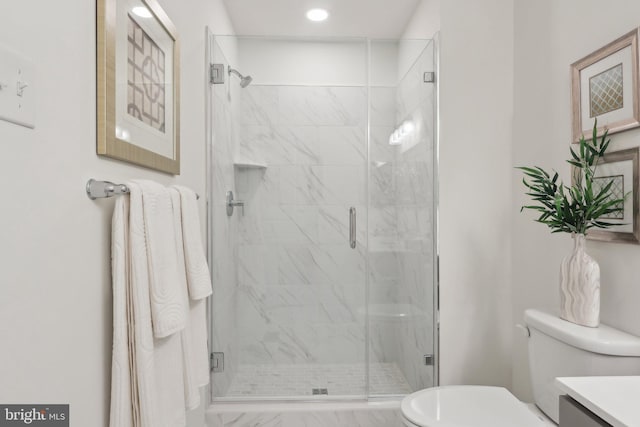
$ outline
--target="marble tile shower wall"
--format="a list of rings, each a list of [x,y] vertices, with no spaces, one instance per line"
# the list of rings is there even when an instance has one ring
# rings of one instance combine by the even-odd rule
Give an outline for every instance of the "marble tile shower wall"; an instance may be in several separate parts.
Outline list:
[[[429,45],[396,87],[376,87],[371,90],[370,206],[370,356],[373,362],[396,362],[412,388],[416,390],[433,384],[433,370],[423,365],[423,355],[433,351],[433,267],[434,263],[433,226],[434,199],[433,193],[434,123],[433,113],[434,85],[423,83],[423,72],[433,70],[433,50]],[[413,123],[414,131],[405,137],[400,145],[389,145],[389,136],[405,120]],[[400,317],[399,312],[409,316]]]
[[[229,190],[235,190],[234,173],[234,157],[238,136],[238,127],[234,119],[237,115],[233,102],[239,94],[238,89],[229,85],[228,78],[224,85],[214,85],[210,87],[213,92],[212,118],[213,122],[213,142],[210,153],[212,162],[212,191],[209,206],[213,220],[211,225],[210,236],[212,240],[212,257],[211,268],[214,293],[212,300],[213,306],[212,337],[212,351],[225,353],[225,370],[221,373],[215,373],[211,382],[213,396],[222,396],[226,394],[237,369],[238,344],[235,329],[237,322],[236,308],[237,304],[236,270],[238,246],[238,216],[229,218],[226,214],[225,194]],[[216,62],[229,63],[217,43],[213,43],[213,56]]]
[[[243,91],[239,115],[240,135],[238,157],[266,163],[265,169],[235,168],[239,195],[246,203],[240,222],[239,263],[238,267],[239,363],[246,364],[337,363],[363,363],[362,382],[364,393],[366,235],[364,225],[358,231],[358,246],[355,251],[348,246],[348,211],[351,206],[357,207],[359,224],[366,224],[367,89],[360,87],[251,86]]]
[[[399,241],[397,222],[398,211],[396,201],[397,197],[395,184],[397,147],[389,145],[389,138],[396,126],[396,87],[373,87],[370,91],[371,114],[370,141],[370,169],[369,248],[370,268],[369,273],[370,299],[370,358],[373,363],[380,362],[397,363],[396,350],[399,346],[399,324],[393,316],[389,316],[401,302],[397,291],[400,284],[399,268],[400,262],[397,246]]]

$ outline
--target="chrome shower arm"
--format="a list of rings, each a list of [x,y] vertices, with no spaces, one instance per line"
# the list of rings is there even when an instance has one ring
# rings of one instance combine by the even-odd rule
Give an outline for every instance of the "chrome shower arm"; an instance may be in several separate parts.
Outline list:
[[[244,78],[238,71],[230,67],[229,66],[228,73],[229,75],[234,74],[240,78],[240,79]]]

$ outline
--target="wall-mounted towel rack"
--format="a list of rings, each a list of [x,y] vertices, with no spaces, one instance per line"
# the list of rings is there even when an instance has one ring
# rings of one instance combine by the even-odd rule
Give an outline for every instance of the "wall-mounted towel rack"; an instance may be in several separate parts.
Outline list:
[[[101,181],[93,179],[89,179],[86,185],[86,192],[88,197],[93,200],[100,198],[108,198],[116,195],[129,194],[130,190],[125,184],[115,184],[109,181]],[[196,196],[198,200],[200,197],[197,193]]]

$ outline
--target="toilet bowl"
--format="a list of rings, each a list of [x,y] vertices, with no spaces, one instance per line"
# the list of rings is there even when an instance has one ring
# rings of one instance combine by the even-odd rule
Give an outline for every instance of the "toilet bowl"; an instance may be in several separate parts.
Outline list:
[[[537,414],[504,388],[484,386],[455,386],[437,387],[416,392],[402,399],[401,409],[405,426],[412,427],[540,427],[557,425],[559,421],[558,406],[560,391],[554,384],[555,377],[565,376],[640,375],[640,338],[636,337],[603,324],[596,328],[583,327],[563,320],[556,316],[536,310],[525,310],[525,319],[528,341],[530,376],[536,405],[545,415]]]
[[[524,404],[503,387],[478,386],[447,386],[422,390],[408,396],[402,401],[401,408],[404,425],[408,427],[545,427],[555,425],[540,415],[536,415]]]

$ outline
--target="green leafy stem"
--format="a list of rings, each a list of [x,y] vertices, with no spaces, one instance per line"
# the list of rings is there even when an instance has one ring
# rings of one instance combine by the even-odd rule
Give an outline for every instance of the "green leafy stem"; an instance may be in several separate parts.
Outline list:
[[[597,119],[594,124],[592,140],[588,141],[582,136],[579,142],[580,146],[578,154],[570,147],[572,159],[566,161],[573,166],[573,181],[571,186],[564,185],[556,172],[552,176],[540,167],[518,167],[525,175],[523,182],[528,190],[527,194],[536,204],[522,206],[521,212],[526,208],[540,213],[536,221],[545,224],[552,229],[552,233],[562,232],[582,234],[587,234],[588,230],[595,227],[604,229],[619,224],[605,221],[601,218],[624,211],[624,201],[628,194],[620,198],[615,198],[611,188],[613,184],[613,179],[594,194],[593,184],[599,159],[603,157],[609,145],[608,130],[602,135],[599,142],[597,136]]]

